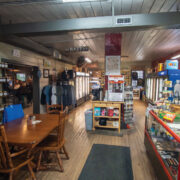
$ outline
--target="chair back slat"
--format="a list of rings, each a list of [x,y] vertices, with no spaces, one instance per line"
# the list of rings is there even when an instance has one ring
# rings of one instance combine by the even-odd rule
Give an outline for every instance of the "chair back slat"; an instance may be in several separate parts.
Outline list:
[[[59,146],[64,139],[64,135],[65,125],[65,121],[66,113],[61,111],[59,116],[58,131],[58,142]]]
[[[9,148],[7,140],[7,135],[6,137],[5,129],[3,125],[1,125],[0,128],[0,152],[1,166],[4,168],[13,168],[13,163],[11,158],[11,154]]]
[[[2,144],[2,142],[0,142],[0,168],[7,168],[7,163],[6,158]]]
[[[53,104],[55,105],[48,105],[47,103],[46,110],[47,108],[47,113],[50,114],[59,114],[60,111],[63,111],[63,105]]]

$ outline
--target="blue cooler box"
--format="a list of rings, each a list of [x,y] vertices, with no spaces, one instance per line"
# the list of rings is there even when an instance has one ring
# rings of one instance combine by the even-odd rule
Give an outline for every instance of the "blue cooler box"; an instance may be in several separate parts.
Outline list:
[[[93,122],[93,110],[92,109],[88,109],[85,113],[85,118],[86,130],[92,130]]]

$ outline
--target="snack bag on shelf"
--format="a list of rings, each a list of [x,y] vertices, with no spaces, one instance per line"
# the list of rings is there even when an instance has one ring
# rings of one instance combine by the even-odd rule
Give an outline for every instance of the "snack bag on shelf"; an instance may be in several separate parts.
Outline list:
[[[174,113],[168,112],[164,115],[166,116],[163,116],[163,119],[169,122],[173,122],[176,116],[176,114]]]
[[[94,115],[96,116],[100,116],[101,114],[101,108],[99,107],[95,107],[94,110]]]
[[[114,109],[113,108],[109,108],[108,111],[108,116],[113,116],[114,112]]]
[[[119,109],[114,109],[114,116],[119,116]]]
[[[101,112],[101,116],[106,116],[106,108],[102,108]]]

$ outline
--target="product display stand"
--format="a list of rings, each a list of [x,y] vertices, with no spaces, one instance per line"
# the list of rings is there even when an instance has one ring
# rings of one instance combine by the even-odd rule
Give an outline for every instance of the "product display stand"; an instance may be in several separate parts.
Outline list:
[[[124,122],[127,124],[125,125],[129,124],[133,122],[133,88],[129,86],[127,86],[126,88],[125,86],[124,95],[124,104],[123,108],[124,108],[123,112],[122,116],[123,114]]]
[[[93,101],[93,129],[94,131],[96,127],[99,128],[105,128],[114,129],[118,129],[119,134],[120,133],[121,115],[121,105],[125,103],[124,102],[120,102],[104,101]]]
[[[146,118],[145,131],[145,137],[144,141],[146,149],[146,151],[153,166],[157,176],[159,180],[179,180],[180,178],[180,171],[179,162],[180,158],[179,154],[180,150],[179,148],[180,142],[180,136],[177,134],[179,133],[178,129],[173,129],[169,127],[174,124],[169,124],[165,122],[161,119],[151,110]]]
[[[126,86],[130,86],[131,84],[131,70],[129,69],[124,69],[126,70],[121,70],[121,75],[125,76],[124,77],[124,79]]]

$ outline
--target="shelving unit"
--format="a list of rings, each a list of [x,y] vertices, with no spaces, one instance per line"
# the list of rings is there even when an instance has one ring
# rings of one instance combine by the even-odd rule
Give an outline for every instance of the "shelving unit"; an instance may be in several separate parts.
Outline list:
[[[7,105],[7,100],[8,94],[5,90],[5,83],[7,82],[6,71],[8,67],[8,64],[6,63],[0,62],[0,124],[3,116],[4,107]]]
[[[127,69],[122,70],[124,69],[121,70],[121,76],[122,74],[124,76],[124,80],[127,86],[131,85],[131,70]]]
[[[158,178],[158,179],[169,180],[175,180],[180,179],[180,168],[179,164],[180,158],[180,149],[179,151],[180,136],[168,126],[169,125],[162,120],[152,111],[150,111],[148,117],[146,117],[145,130],[145,137],[144,141],[146,149],[146,151],[150,159],[155,171]]]
[[[126,88],[125,86],[124,95],[124,99],[123,114],[124,122],[127,124],[129,124],[133,122],[133,88],[131,86],[127,86]]]
[[[108,102],[104,101],[94,101],[92,102],[93,106],[93,130],[95,130],[95,128],[103,128],[114,129],[118,129],[119,134],[120,133],[121,117],[121,105],[125,102],[116,102],[106,101]],[[118,110],[119,113],[118,116],[114,116],[114,113],[113,116],[109,116],[105,115],[104,116],[100,115],[95,115],[95,108],[104,108],[108,110],[110,108],[114,110],[114,109]],[[106,125],[100,125],[99,122],[101,118],[106,119]]]
[[[140,89],[133,89],[133,99],[138,100],[140,99]]]

